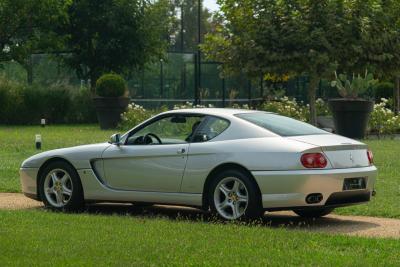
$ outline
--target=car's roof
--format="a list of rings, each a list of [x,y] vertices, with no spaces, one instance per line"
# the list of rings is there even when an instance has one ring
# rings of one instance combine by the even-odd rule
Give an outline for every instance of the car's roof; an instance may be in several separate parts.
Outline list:
[[[223,116],[223,117],[227,116],[231,116],[236,114],[260,112],[261,111],[253,110],[242,109],[222,108],[193,108],[191,109],[183,109],[173,110],[165,112],[165,114],[172,113],[187,113],[202,114],[219,116]]]

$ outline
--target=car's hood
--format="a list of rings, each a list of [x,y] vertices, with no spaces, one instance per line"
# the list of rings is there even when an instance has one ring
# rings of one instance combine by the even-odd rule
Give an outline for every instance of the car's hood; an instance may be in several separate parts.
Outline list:
[[[33,156],[27,159],[22,163],[22,167],[27,168],[38,168],[48,159],[57,157],[62,158],[67,160],[77,169],[90,168],[90,159],[101,158],[103,151],[111,145],[108,143],[100,143],[96,144],[84,145],[66,148],[51,150],[40,153]]]

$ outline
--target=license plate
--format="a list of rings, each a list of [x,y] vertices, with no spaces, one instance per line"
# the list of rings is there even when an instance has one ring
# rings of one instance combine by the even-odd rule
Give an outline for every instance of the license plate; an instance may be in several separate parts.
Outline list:
[[[366,178],[364,177],[358,177],[354,178],[346,178],[344,179],[343,190],[353,190],[366,189]]]

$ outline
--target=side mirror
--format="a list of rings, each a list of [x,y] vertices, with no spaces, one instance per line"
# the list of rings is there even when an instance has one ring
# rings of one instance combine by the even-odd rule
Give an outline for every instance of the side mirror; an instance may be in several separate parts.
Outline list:
[[[120,138],[120,134],[118,133],[114,134],[110,137],[110,139],[109,143],[113,144],[118,146],[121,145]]]

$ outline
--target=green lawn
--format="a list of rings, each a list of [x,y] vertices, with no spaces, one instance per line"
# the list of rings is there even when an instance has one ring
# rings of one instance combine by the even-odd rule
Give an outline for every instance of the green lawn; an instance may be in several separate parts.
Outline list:
[[[254,266],[291,266],[295,265],[320,266],[400,266],[399,254],[400,244],[399,240],[381,239],[371,239],[312,233],[273,227],[261,224],[257,225],[229,224],[180,219],[174,220],[163,218],[151,218],[128,214],[124,216],[87,214],[76,215],[38,211],[0,211],[0,261],[2,266],[16,265],[25,266],[37,265],[54,266],[161,266],[165,265],[182,266],[202,265],[213,266],[235,266],[239,265]]]
[[[400,266],[400,244],[399,240],[383,239],[372,239],[333,235],[297,230],[298,226],[278,227],[279,223],[272,225],[266,220],[257,224],[227,223],[215,222],[196,213],[185,218],[176,215],[174,210],[171,214],[156,211],[154,217],[143,210],[127,206],[127,208],[115,207],[105,209],[93,207],[83,214],[66,214],[39,210],[10,211],[0,210],[0,265],[5,266],[13,265],[24,266],[30,265],[63,266],[123,266],[127,265],[144,266],[173,265],[177,266],[206,265],[220,266],[233,265],[255,265],[290,266],[295,265],[318,266],[371,266],[375,265]],[[18,169],[23,159],[37,152],[34,147],[34,134],[42,133],[44,150],[108,140],[113,131],[100,131],[97,126],[80,125],[76,126],[22,127],[0,127],[0,192],[20,192]],[[400,218],[400,181],[399,176],[400,162],[397,157],[400,151],[399,141],[386,140],[382,141],[367,141],[375,153],[376,163],[380,172],[377,186],[378,196],[368,205],[339,209],[337,213],[394,217]]]
[[[20,192],[20,187],[18,173],[19,166],[24,159],[37,152],[34,146],[34,136],[39,133],[42,134],[43,144],[43,150],[58,148],[76,145],[106,141],[114,131],[100,131],[97,125],[71,125],[69,126],[50,126],[43,128],[38,126],[18,127],[0,126],[0,192]],[[400,140],[366,140],[375,155],[375,162],[379,170],[379,175],[376,188],[377,192],[377,196],[369,204],[339,209],[335,212],[342,214],[365,215],[388,217],[400,218]]]
[[[20,192],[20,184],[18,171],[23,160],[32,155],[39,152],[35,147],[35,134],[42,134],[42,151],[54,149],[92,143],[108,141],[110,136],[116,131],[104,131],[100,130],[98,125],[72,125],[64,126],[58,125],[56,126],[50,126],[43,128],[39,126],[0,126],[0,192]]]

